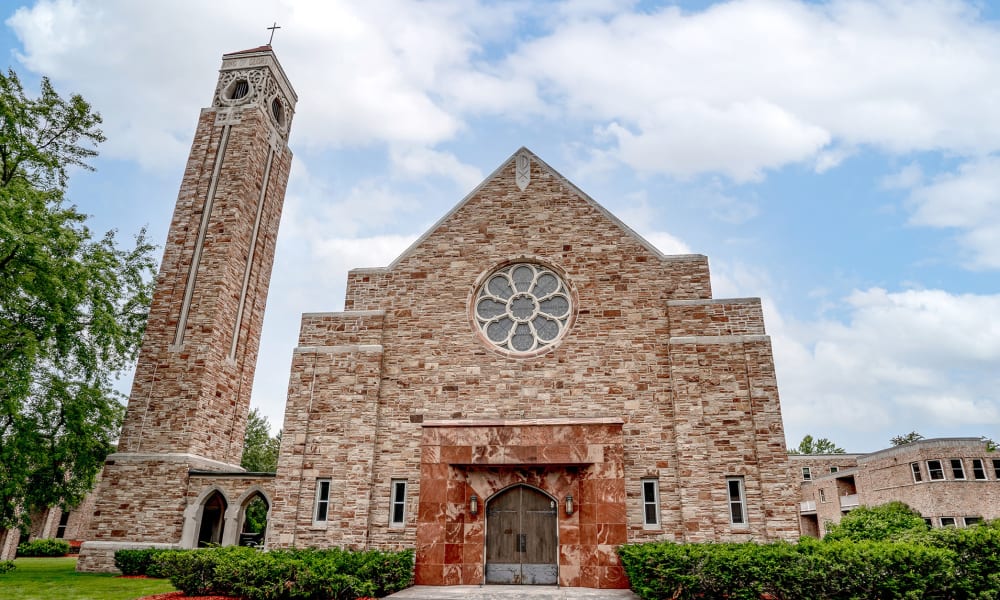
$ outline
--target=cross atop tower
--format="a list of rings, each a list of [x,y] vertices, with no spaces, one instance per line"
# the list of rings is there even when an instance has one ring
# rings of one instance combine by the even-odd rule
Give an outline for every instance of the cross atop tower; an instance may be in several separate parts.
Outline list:
[[[278,26],[276,22],[274,22],[272,26],[265,29],[272,31],[271,32],[270,37],[267,45],[271,45],[275,31],[276,29],[280,29],[282,27]]]

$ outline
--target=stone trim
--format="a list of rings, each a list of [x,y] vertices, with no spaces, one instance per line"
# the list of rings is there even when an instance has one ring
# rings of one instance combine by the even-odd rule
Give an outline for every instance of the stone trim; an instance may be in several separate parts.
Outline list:
[[[939,438],[924,439],[899,446],[892,447],[861,455],[858,460],[864,462],[878,458],[890,457],[902,454],[908,454],[916,449],[961,446],[976,447],[985,445],[985,441],[981,438],[967,437]]]
[[[621,425],[625,422],[622,418],[604,417],[590,417],[588,418],[550,418],[528,419],[485,419],[481,420],[471,419],[441,420],[429,420],[422,423],[422,427],[481,427],[557,425],[598,425],[602,424]]]
[[[274,478],[277,473],[269,472],[252,472],[248,471],[240,472],[221,472],[213,471],[193,470],[193,469],[189,471],[189,477],[222,477],[245,478],[249,477],[256,478]]]
[[[302,318],[304,319],[308,317],[352,317],[375,316],[383,316],[387,313],[385,310],[359,310],[357,311],[342,311],[320,312],[310,312],[302,313]]]
[[[120,463],[163,462],[170,462],[194,464],[208,468],[215,468],[225,472],[236,472],[240,467],[236,465],[202,457],[197,455],[185,453],[137,453],[125,452],[123,453],[112,453],[106,458],[105,465],[109,462]]]
[[[692,299],[670,300],[665,301],[667,306],[687,306],[710,305],[724,305],[731,304],[735,305],[742,304],[760,304],[762,300],[758,297],[742,297],[740,298],[704,299]]]
[[[333,353],[368,352],[379,353],[383,351],[383,345],[358,344],[356,345],[327,346],[313,346],[297,347],[292,351],[296,354],[319,353]]]
[[[673,344],[732,344],[748,342],[770,342],[770,336],[766,335],[725,335],[723,336],[689,336],[673,337],[669,338],[668,343]]]

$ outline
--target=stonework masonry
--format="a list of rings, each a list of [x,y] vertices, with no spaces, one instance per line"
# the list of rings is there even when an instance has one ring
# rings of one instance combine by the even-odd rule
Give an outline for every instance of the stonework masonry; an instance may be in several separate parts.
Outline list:
[[[297,98],[269,47],[225,55],[212,106],[201,112],[167,239],[117,453],[109,457],[97,492],[94,516],[86,539],[95,542],[148,542],[181,544],[190,470],[238,471],[279,221],[291,160],[286,140]],[[95,565],[84,543],[80,569],[105,569],[107,560]]]
[[[446,461],[447,471],[428,473],[426,425],[501,419],[509,428],[534,419],[621,419],[622,469],[621,521],[622,541],[669,539],[680,541],[794,539],[797,535],[797,484],[790,476],[770,347],[758,299],[713,300],[707,258],[697,255],[663,256],[531,153],[522,149],[389,267],[350,271],[344,313],[305,314],[293,360],[269,546],[417,547],[418,583],[481,583],[482,566],[464,553],[483,544],[474,529],[433,540],[434,523],[446,513],[444,528],[459,521],[458,489],[444,513],[433,507],[444,487],[427,481],[468,481],[460,464]],[[492,272],[518,262],[539,264],[565,279],[575,307],[566,336],[531,357],[514,356],[493,346],[473,323],[475,291]],[[618,568],[612,553],[597,560],[567,546],[561,548],[560,583],[618,587],[623,581],[606,569]],[[494,481],[535,485],[556,473],[540,462],[524,459],[495,466]],[[660,526],[643,527],[641,479],[656,478],[660,496]],[[749,523],[731,525],[726,477],[743,481]],[[408,482],[405,527],[390,527],[390,484],[394,479]],[[332,481],[331,516],[325,524],[314,521],[317,478]],[[516,183],[515,162],[526,157],[531,181],[523,190]],[[565,488],[580,489],[580,472]],[[579,514],[594,510],[585,499]],[[558,440],[557,428],[544,434]]]

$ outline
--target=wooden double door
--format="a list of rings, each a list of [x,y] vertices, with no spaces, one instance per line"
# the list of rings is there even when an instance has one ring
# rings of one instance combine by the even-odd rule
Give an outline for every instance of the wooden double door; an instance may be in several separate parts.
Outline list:
[[[487,507],[486,536],[486,584],[499,584],[554,585],[558,580],[557,560],[558,556],[557,537],[557,503],[541,492],[527,486],[520,485],[509,489],[492,500]]]

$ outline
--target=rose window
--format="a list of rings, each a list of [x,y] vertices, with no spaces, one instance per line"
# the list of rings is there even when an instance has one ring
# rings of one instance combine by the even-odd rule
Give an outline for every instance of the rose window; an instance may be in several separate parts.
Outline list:
[[[500,348],[515,353],[526,353],[549,346],[564,333],[570,316],[570,296],[565,284],[553,271],[536,264],[514,264],[491,275],[476,295],[476,303],[474,309],[476,323],[488,340]]]

